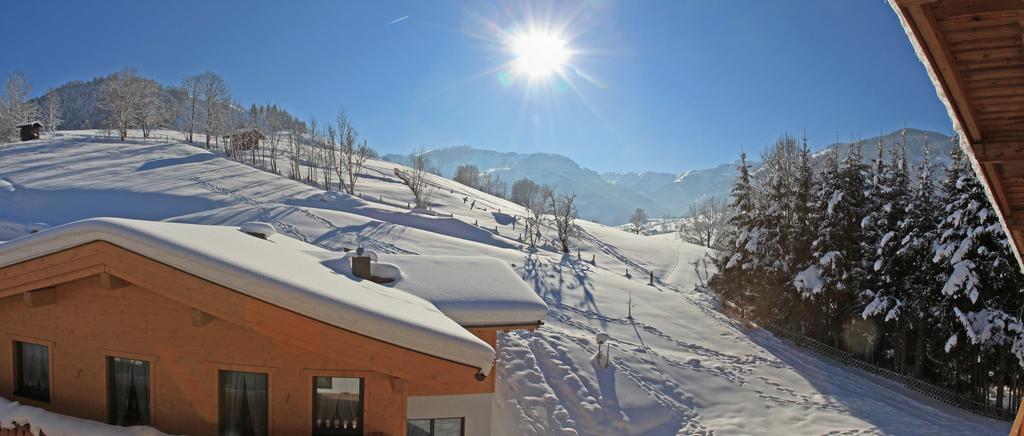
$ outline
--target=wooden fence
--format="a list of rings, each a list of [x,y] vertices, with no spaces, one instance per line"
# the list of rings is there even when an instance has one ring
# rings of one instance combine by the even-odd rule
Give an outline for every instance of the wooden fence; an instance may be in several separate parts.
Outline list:
[[[950,405],[958,407],[979,415],[995,419],[1010,421],[1014,419],[1015,411],[1006,409],[976,401],[952,390],[942,387],[933,385],[924,381],[874,365],[859,359],[851,353],[828,345],[791,330],[777,326],[765,324],[759,325],[777,336],[788,340],[817,354],[843,364],[900,384],[909,389]]]
[[[31,429],[31,424],[20,425],[15,422],[11,422],[12,428],[5,428],[0,424],[0,436],[35,436]],[[41,429],[39,432],[39,436],[45,436],[45,434]]]

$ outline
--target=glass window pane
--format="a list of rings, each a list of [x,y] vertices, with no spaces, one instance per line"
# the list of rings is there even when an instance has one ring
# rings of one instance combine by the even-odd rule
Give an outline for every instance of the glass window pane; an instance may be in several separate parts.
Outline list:
[[[219,374],[220,396],[219,402],[220,416],[220,434],[224,436],[266,436],[268,432],[268,376],[264,373],[259,373],[221,370]]]
[[[427,419],[416,419],[414,420],[408,420],[407,432],[407,436],[431,436],[431,420]]]
[[[115,357],[108,357],[108,405],[110,424],[127,426],[136,425],[150,425],[150,379],[149,362]]]
[[[358,378],[326,377],[314,377],[313,420],[313,435],[362,435],[363,421],[363,406],[362,379]]]
[[[434,419],[434,429],[433,436],[462,436],[463,418],[447,418],[445,419]]]
[[[50,398],[49,394],[50,388],[48,361],[48,346],[21,342],[15,342],[16,395],[49,403]]]

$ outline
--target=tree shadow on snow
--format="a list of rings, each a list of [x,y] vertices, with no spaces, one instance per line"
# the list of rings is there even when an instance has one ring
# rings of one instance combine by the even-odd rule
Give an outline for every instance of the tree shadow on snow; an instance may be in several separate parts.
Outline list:
[[[322,195],[315,195],[304,198],[292,198],[285,201],[287,205],[333,210],[358,214],[373,219],[444,235],[481,243],[501,248],[518,248],[518,246],[495,236],[492,232],[478,227],[455,218],[430,216],[408,212],[391,211],[371,206],[364,201],[348,195],[330,192]]]
[[[963,434],[1004,434],[1009,430],[1010,424],[981,417],[914,392],[898,384],[827,359],[776,337],[766,330],[761,329],[747,333],[750,340],[775,356],[811,384],[818,395],[814,395],[817,409],[829,409],[856,417],[878,428],[881,433],[896,435],[943,434],[955,428]],[[762,396],[765,400],[780,403],[784,406],[808,407],[804,404],[797,404],[796,399],[804,396],[770,379],[762,378],[769,387],[775,387],[778,392],[764,391],[774,395]]]
[[[216,158],[217,156],[211,153],[199,153],[181,157],[159,159],[146,162],[141,165],[137,168],[137,171],[144,171],[168,167],[171,166],[205,162]]]

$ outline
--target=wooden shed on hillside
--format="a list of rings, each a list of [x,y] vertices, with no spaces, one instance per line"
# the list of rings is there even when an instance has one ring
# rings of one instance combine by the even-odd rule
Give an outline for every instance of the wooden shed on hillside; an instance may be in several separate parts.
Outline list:
[[[229,135],[223,137],[229,143],[227,148],[229,155],[235,155],[239,152],[254,150],[259,150],[260,141],[266,138],[258,128],[248,128],[235,131]]]
[[[1020,0],[890,0],[918,55],[924,64],[961,137],[961,144],[982,180],[1007,232],[1010,236],[1019,262],[1024,248],[1024,3]],[[1010,434],[1024,436],[1024,406],[1021,407]]]
[[[40,122],[36,121],[21,124],[14,126],[19,129],[20,137],[21,141],[27,141],[40,138],[41,131],[43,126]]]

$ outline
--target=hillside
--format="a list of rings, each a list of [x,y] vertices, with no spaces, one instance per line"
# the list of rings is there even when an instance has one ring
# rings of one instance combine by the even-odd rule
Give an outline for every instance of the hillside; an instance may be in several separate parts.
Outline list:
[[[691,170],[676,174],[653,172],[599,173],[582,167],[570,158],[562,155],[543,153],[525,154],[510,152],[500,152],[466,146],[458,146],[426,151],[432,166],[446,177],[453,177],[459,165],[475,165],[482,171],[491,173],[510,183],[520,178],[528,178],[542,184],[554,186],[563,191],[577,193],[581,217],[611,225],[625,224],[636,208],[644,208],[650,217],[683,216],[688,212],[689,205],[704,197],[727,198],[736,172],[736,161],[709,168]],[[930,144],[933,162],[943,164],[947,162],[951,144],[949,136],[940,133],[908,128],[906,136],[909,162],[913,165],[919,164],[923,156],[922,150],[926,140]],[[868,163],[877,156],[879,141],[887,148],[899,141],[899,130],[857,141],[861,147],[863,160]],[[814,151],[813,165],[820,166],[827,150],[838,149],[842,158],[846,157],[852,143],[832,143]],[[383,158],[394,163],[409,164],[409,156],[390,154]],[[758,168],[759,153],[753,152],[748,157],[754,170]]]
[[[112,216],[195,223],[235,225],[252,220],[271,222],[279,232],[330,249],[354,242],[382,253],[413,253],[427,255],[471,254],[492,256],[510,264],[550,307],[544,326],[535,332],[517,332],[501,336],[494,421],[504,434],[806,434],[1006,434],[1010,424],[984,418],[929,400],[881,379],[819,359],[761,330],[750,331],[718,313],[712,296],[702,292],[691,262],[708,251],[676,240],[672,234],[645,238],[591,222],[581,222],[580,257],[554,252],[549,230],[537,251],[522,247],[511,216],[524,213],[518,206],[439,177],[430,178],[436,188],[432,209],[445,216],[422,215],[405,208],[411,195],[392,175],[396,164],[370,160],[358,198],[325,191],[244,165],[175,140],[114,142],[89,131],[66,132],[39,141],[0,145],[0,241],[24,234],[41,222],[52,226],[87,217]],[[593,363],[596,332],[610,333],[611,366],[601,369]],[[473,198],[477,207],[471,209],[462,198]],[[649,286],[647,272],[654,272],[657,280]]]

